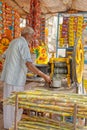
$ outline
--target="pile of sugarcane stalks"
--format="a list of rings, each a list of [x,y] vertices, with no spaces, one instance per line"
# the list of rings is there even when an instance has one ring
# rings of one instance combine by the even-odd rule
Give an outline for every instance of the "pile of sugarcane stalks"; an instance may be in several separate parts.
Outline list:
[[[51,119],[42,117],[35,117],[37,116],[29,117],[25,116],[25,118],[24,116],[22,120],[18,122],[18,126],[17,129],[20,130],[35,130],[33,129],[38,130],[73,130],[73,124],[71,123],[62,122],[61,120],[61,122],[55,121]]]
[[[87,118],[87,96],[85,95],[81,95],[68,93],[56,92],[46,90],[42,89],[44,90],[37,90],[22,92],[14,93],[8,98],[4,101],[4,105],[5,104],[15,105],[15,98],[16,100],[16,106],[18,105],[19,108],[28,109],[33,110],[38,112],[42,112],[54,114],[57,114],[61,116],[74,116],[74,130],[76,129],[76,120],[77,116],[79,118]],[[65,126],[66,129],[63,130],[68,130]],[[20,130],[22,129],[17,129]],[[64,129],[59,129],[62,130]],[[70,128],[69,130],[71,130]]]

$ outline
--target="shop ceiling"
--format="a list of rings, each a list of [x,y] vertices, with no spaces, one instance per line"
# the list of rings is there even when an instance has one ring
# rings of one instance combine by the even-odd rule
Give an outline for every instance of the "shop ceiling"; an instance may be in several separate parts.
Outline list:
[[[87,11],[87,0],[40,0],[41,10],[42,14],[44,15],[48,14],[52,14],[52,15],[59,12],[67,12],[69,10],[85,11]],[[30,0],[3,0],[14,9],[15,9],[20,12],[21,17],[25,17],[29,14],[30,6]]]

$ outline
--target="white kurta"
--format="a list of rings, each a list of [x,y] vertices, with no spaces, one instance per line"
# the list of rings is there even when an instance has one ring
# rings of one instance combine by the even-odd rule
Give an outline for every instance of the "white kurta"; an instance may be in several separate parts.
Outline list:
[[[28,49],[28,44],[26,40],[22,37],[20,37],[18,38],[13,40],[10,44],[5,54],[6,60],[5,58],[5,63],[3,69],[1,77],[1,80],[11,85],[20,86],[21,86],[25,85],[26,79],[27,68],[25,64],[27,61],[32,62],[29,47]]]
[[[22,37],[20,37],[18,38],[13,40],[10,44],[7,50],[4,54],[3,56],[6,58],[1,77],[1,80],[4,81],[4,89],[3,94],[4,92],[3,97],[4,99],[8,97],[8,95],[9,97],[12,91],[22,91],[24,90],[24,86],[26,81],[26,78],[27,68],[25,64],[27,61],[32,62],[30,52],[29,50],[27,41]],[[5,105],[4,107],[3,105],[4,119],[4,128],[9,129],[12,125],[13,120],[14,122],[14,107],[13,107],[9,105]],[[22,110],[17,113],[19,113],[18,115],[18,119],[20,119],[22,111]]]

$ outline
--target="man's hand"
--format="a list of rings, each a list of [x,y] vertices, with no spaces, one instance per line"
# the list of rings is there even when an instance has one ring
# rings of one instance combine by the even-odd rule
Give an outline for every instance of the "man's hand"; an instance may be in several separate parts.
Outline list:
[[[30,71],[31,70],[34,74],[36,74],[40,76],[45,79],[45,81],[49,83],[50,84],[51,83],[51,79],[50,76],[47,75],[34,66],[31,62],[27,62],[26,65]]]
[[[44,77],[45,81],[49,83],[50,85],[52,81],[51,80],[50,76],[46,75]]]

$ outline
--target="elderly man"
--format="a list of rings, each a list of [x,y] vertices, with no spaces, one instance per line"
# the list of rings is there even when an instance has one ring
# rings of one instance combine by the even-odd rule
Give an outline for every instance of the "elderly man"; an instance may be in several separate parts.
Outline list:
[[[26,83],[26,77],[27,69],[31,70],[34,73],[42,77],[49,83],[51,82],[51,81],[50,77],[39,70],[35,67],[32,63],[30,52],[28,46],[29,42],[33,39],[34,31],[33,29],[29,27],[25,27],[22,31],[21,33],[21,37],[17,38],[13,40],[12,40],[7,50],[4,54],[3,56],[5,59],[5,61],[1,77],[1,79],[4,83],[4,87],[3,96],[4,99],[8,97],[11,93],[13,91],[24,91],[25,81]],[[5,105],[4,107],[3,105],[4,121],[4,128],[9,129],[11,127],[14,120],[14,107],[13,107],[9,105]],[[22,112],[22,110],[19,110],[18,113],[18,120],[20,120]]]

